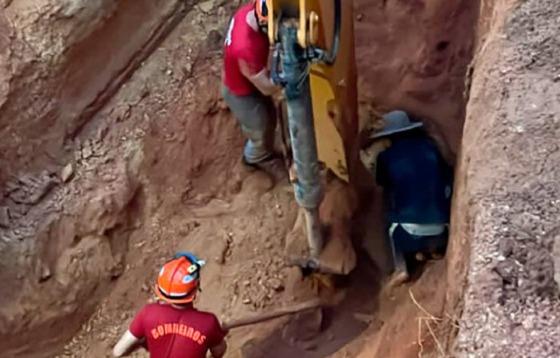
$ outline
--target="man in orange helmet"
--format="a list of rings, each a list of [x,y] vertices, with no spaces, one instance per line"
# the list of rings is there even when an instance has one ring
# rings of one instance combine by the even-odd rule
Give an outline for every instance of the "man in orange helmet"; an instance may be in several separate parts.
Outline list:
[[[256,0],[248,3],[239,8],[232,18],[224,43],[224,59],[222,77],[222,94],[228,106],[239,122],[244,135],[247,138],[243,154],[243,162],[248,165],[266,170],[267,165],[276,157],[273,150],[276,121],[275,109],[271,96],[281,88],[271,81],[267,67],[269,54],[269,43],[266,31],[268,20],[268,9],[266,0]]]
[[[215,315],[210,313],[199,311],[194,308],[193,303],[199,290],[200,278],[200,271],[204,262],[191,253],[179,253],[174,258],[163,266],[159,274],[154,290],[161,302],[146,305],[134,318],[128,329],[113,348],[113,356],[118,357],[123,357],[142,345],[150,352],[150,358],[205,358],[208,351],[216,358],[224,357],[227,347],[224,338],[226,334]]]

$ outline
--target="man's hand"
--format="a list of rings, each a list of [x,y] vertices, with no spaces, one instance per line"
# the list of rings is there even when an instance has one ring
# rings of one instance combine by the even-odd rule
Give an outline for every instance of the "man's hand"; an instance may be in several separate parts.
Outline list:
[[[248,63],[240,59],[239,62],[239,67],[241,72],[260,92],[266,96],[270,96],[273,95],[281,89],[281,87],[275,85],[272,81],[269,76],[268,69],[264,68],[257,72],[253,69],[252,69]]]

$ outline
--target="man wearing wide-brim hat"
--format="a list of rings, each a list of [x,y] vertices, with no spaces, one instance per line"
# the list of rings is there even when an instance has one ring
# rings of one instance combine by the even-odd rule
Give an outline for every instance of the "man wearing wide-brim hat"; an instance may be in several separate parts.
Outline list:
[[[421,122],[412,120],[405,111],[393,111],[383,116],[384,129],[373,135],[372,139],[390,139],[390,146],[378,154],[375,171],[376,181],[383,189],[385,201],[387,226],[395,265],[394,284],[408,280],[411,267],[418,260],[422,261],[429,257],[437,258],[444,254],[447,244],[452,184],[452,169],[447,165],[434,142],[426,133]]]

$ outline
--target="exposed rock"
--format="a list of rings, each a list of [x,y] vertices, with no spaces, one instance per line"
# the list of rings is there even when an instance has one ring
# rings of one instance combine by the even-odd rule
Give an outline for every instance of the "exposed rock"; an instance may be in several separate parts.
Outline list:
[[[198,8],[203,12],[206,13],[210,13],[215,7],[216,9],[216,0],[208,0],[198,4]]]
[[[272,278],[268,280],[268,285],[272,288],[277,292],[283,291],[284,289],[284,285],[282,281],[280,279],[276,278]]]
[[[82,159],[88,159],[93,155],[93,151],[90,143],[89,140],[83,148],[82,147],[81,155]]]
[[[66,183],[67,182],[70,180],[74,173],[74,168],[72,163],[68,163],[63,169],[61,173],[61,178],[62,182]]]
[[[9,197],[15,204],[32,205],[37,204],[44,196],[48,194],[51,189],[57,184],[56,179],[46,172],[43,172],[37,176],[25,175],[19,178],[17,182],[12,182],[11,187],[9,190]]]
[[[124,272],[125,271],[124,256],[123,254],[116,254],[114,258],[114,263],[110,268],[110,275],[111,279],[115,279],[121,276]]]
[[[40,271],[39,282],[43,282],[49,279],[52,275],[52,273],[49,267],[46,265],[42,263],[41,263],[39,267]]]
[[[94,233],[99,234],[103,234],[109,229],[114,227],[122,219],[114,213],[121,213],[130,202],[134,196],[138,187],[137,183],[131,180],[128,173],[124,171],[121,176],[110,185],[100,188],[94,193],[92,199],[84,203],[81,212],[83,212],[83,217],[79,227],[79,234],[84,235]]]

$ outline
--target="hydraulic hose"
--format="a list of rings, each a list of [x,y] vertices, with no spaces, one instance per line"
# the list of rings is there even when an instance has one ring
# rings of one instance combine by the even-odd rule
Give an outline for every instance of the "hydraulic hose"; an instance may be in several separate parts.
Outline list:
[[[306,210],[307,235],[312,256],[318,256],[322,247],[322,237],[318,214],[318,208],[322,198],[322,192],[317,148],[314,127],[309,76],[309,62],[305,54],[305,50],[299,46],[297,39],[297,27],[285,22],[280,28],[280,35],[282,47],[282,79],[284,83],[284,92],[287,108],[288,122],[294,162],[296,169],[297,179],[294,185],[295,198],[299,205]]]
[[[323,195],[313,117],[309,73],[311,61],[321,62],[331,66],[335,63],[340,47],[341,22],[342,18],[341,0],[334,0],[334,30],[332,43],[329,51],[317,48],[302,48],[297,41],[297,27],[292,21],[279,21],[279,30],[280,42],[275,44],[273,52],[271,75],[273,82],[283,86],[287,109],[288,119],[288,124],[297,179],[294,185],[295,198],[299,206],[305,209],[307,235],[311,256],[316,259],[322,250],[323,240],[318,210]]]
[[[329,52],[326,51],[326,50],[314,47],[311,49],[313,54],[312,56],[315,61],[323,63],[329,65],[333,65],[335,62],[339,51],[340,45],[342,15],[342,11],[341,0],[333,0],[334,16],[334,22],[333,37]]]
[[[341,0],[333,0],[334,12],[334,31],[332,44],[329,52],[324,60],[325,64],[331,65],[335,62],[338,54],[340,43],[341,23],[342,17]]]

